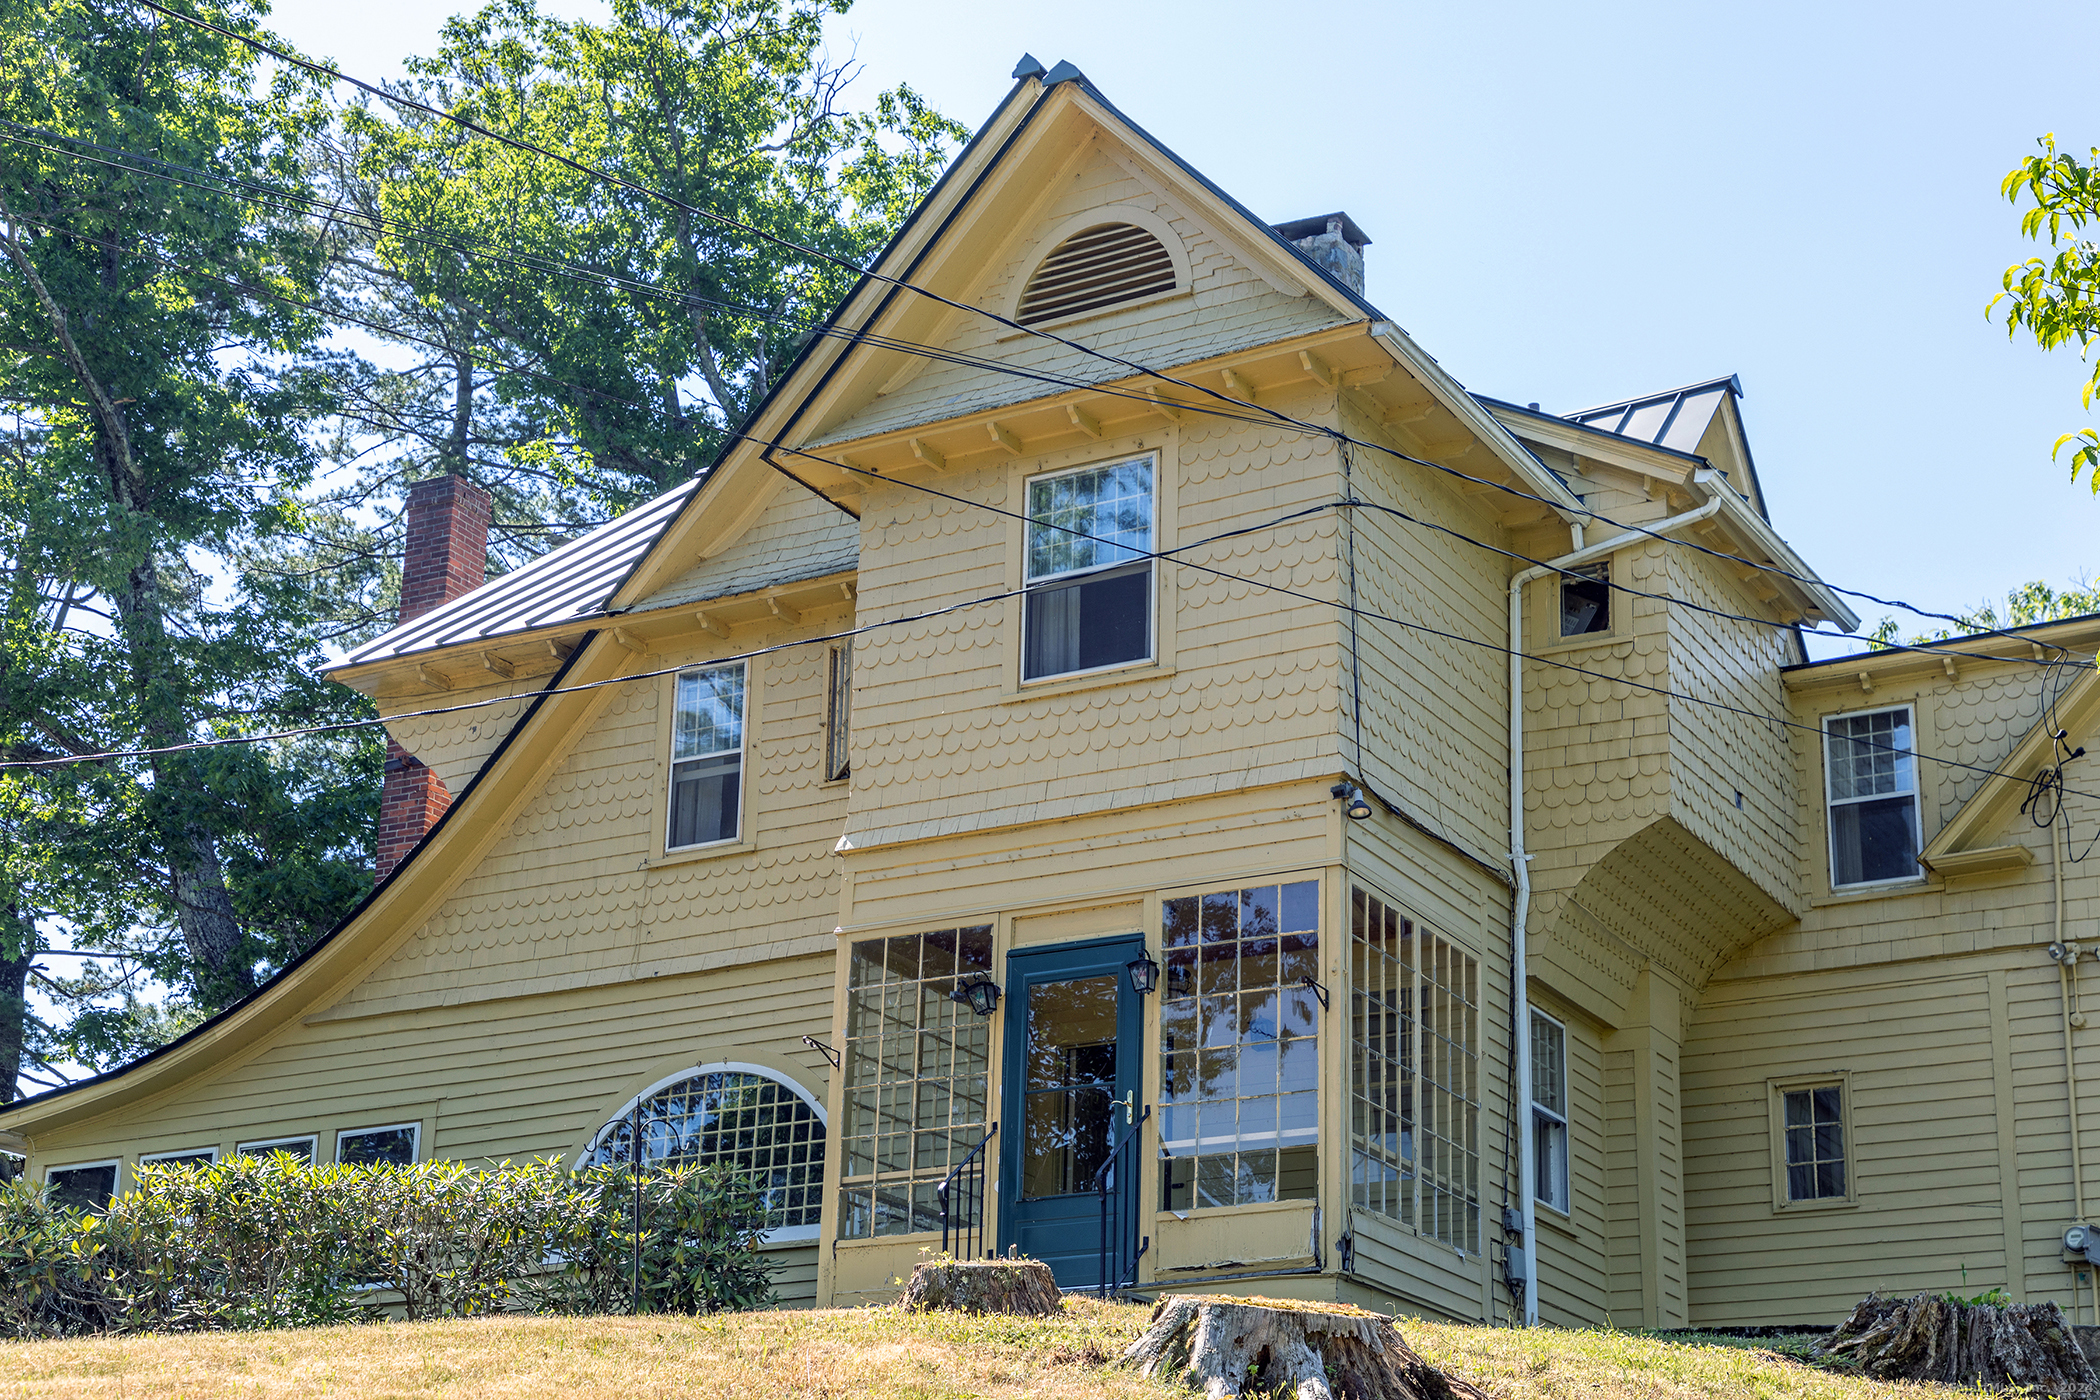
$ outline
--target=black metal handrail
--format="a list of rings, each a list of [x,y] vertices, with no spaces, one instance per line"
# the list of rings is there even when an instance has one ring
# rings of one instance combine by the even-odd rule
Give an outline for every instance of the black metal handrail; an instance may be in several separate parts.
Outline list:
[[[1149,1104],[1127,1127],[1120,1140],[1112,1140],[1107,1156],[1094,1175],[1092,1189],[1100,1196],[1099,1287],[1104,1298],[1133,1284],[1138,1260],[1149,1250],[1149,1236],[1124,1258],[1136,1230],[1138,1200],[1136,1191],[1128,1189],[1132,1175],[1118,1169],[1123,1157],[1131,1154],[1140,1130],[1153,1114]]]
[[[940,1205],[942,1232],[942,1253],[950,1254],[951,1230],[957,1247],[953,1252],[953,1258],[974,1258],[983,1247],[985,1147],[996,1133],[998,1124],[990,1124],[984,1136],[961,1161],[957,1163],[936,1190]],[[955,1219],[952,1207],[953,1189],[959,1178],[967,1179],[970,1188],[960,1220]]]

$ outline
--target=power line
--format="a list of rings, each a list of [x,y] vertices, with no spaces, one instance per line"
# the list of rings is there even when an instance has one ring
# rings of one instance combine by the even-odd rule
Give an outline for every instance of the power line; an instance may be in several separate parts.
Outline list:
[[[777,244],[930,298],[957,309],[974,311],[1012,329],[1041,337],[1175,385],[1194,390],[1234,407],[1258,410],[1264,417],[1178,401],[1170,406],[1177,410],[1192,411],[1260,425],[1281,425],[1380,453],[1438,471],[1467,482],[1491,488],[1561,510],[1573,509],[1555,501],[1517,487],[1475,476],[1437,462],[1412,455],[1384,445],[1359,439],[1328,426],[1297,419],[1271,408],[1239,400],[1122,357],[1103,352],[1046,331],[1024,325],[980,307],[966,306],[899,278],[888,277],[842,257],[785,239],[757,228],[601,170],[532,143],[498,133],[479,124],[352,78],[334,69],[302,59],[261,42],[167,8],[150,0],[139,0],[149,8],[221,34],[284,61],[345,82],[386,99],[454,123],[519,150],[541,155],[585,174],[664,201],[683,210],[722,222]],[[816,334],[849,342],[859,342],[969,368],[976,368],[1070,389],[1085,389],[1154,407],[1158,401],[1153,396],[1115,389],[1044,371],[1028,371],[1000,363],[861,330],[853,332],[837,326],[830,317],[816,327]],[[1578,512],[1591,520],[1645,536],[1676,547],[1685,548],[1741,566],[1778,575],[1800,584],[1824,587],[1832,591],[1935,620],[1951,622],[1961,627],[1973,627],[1968,621],[1955,615],[1922,609],[1908,603],[1828,583],[1823,580],[1794,573],[1774,565],[1762,564],[1694,542],[1662,535],[1642,525],[1619,521],[1584,507]],[[704,304],[742,314],[778,319],[756,309],[736,307],[630,279],[619,279],[628,290],[641,291],[694,304]],[[1771,628],[1792,626],[1766,619],[1722,612],[1659,594],[1642,595]],[[1428,522],[1414,521],[1507,556],[1543,563]],[[2064,658],[2071,657],[2069,650],[2028,638],[2016,638],[2004,629],[1990,628],[1973,634],[2002,636],[2059,651]],[[1913,645],[1904,649],[1983,659],[2022,659],[1989,657],[1978,654]],[[612,280],[610,276],[585,270],[572,272],[557,264],[550,270],[592,281]],[[1875,638],[1854,633],[1835,632],[1820,634],[1843,639],[1873,642]],[[554,378],[555,382],[589,393],[597,392]],[[626,406],[640,408],[631,402],[600,394]],[[165,165],[156,158],[125,154]],[[487,254],[504,261],[514,261],[500,254]],[[1414,519],[1398,511],[1391,512],[1405,519]],[[259,192],[269,187],[249,185]],[[435,346],[434,342],[419,340],[415,342]],[[509,367],[528,374],[537,372]],[[434,346],[452,353],[448,347]],[[106,151],[119,148],[97,147]],[[464,251],[454,246],[449,251]],[[806,324],[797,329],[810,330]]]
[[[1282,525],[1346,503],[1336,502],[1305,508],[1265,522],[1214,535],[1170,551],[1136,551],[1117,545],[1133,558],[1162,561],[1374,621],[1587,677],[1798,731],[1824,736],[1822,727],[1581,666],[1319,596],[1176,557],[1180,553]],[[366,728],[399,720],[435,717],[540,697],[581,692],[694,670],[690,663],[565,687],[555,687],[376,718],[145,749],[0,762],[0,770],[62,767],[87,762],[140,757]],[[906,616],[813,637],[775,644],[698,663],[703,666],[732,664],[797,648],[846,640],[891,627],[909,625],[1028,593],[1026,586],[983,595]],[[1995,778],[2010,772],[1870,740],[1849,738],[1850,743]],[[1012,512],[924,487],[919,488],[945,499],[1011,516]],[[801,455],[800,450],[741,433],[732,435],[755,446],[774,447]],[[2100,795],[2059,787],[2060,791],[2100,802]],[[1099,538],[1065,527],[1054,527],[1090,539]]]
[[[825,261],[869,279],[920,295],[954,309],[985,317],[1009,329],[1043,338],[1081,353],[1245,409],[1256,409],[1274,422],[1340,440],[1606,524],[1763,571],[1925,617],[1964,625],[1962,619],[1796,574],[1775,565],[1761,564],[1689,541],[1669,539],[1640,525],[1617,521],[1579,504],[1573,507],[1523,489],[1483,478],[1379,444],[1350,437],[1339,429],[1298,420],[1266,406],[1252,404],[1126,358],[951,298],[839,255],[805,245],[714,210],[688,202],[610,172],[359,79],[256,39],[150,0],[137,0],[143,7],[209,31],[330,80],[344,82],[381,99],[456,125],[514,149],[544,157],[579,173],[757,237],[776,246]],[[2011,636],[2000,629],[1990,629],[1988,634]]]

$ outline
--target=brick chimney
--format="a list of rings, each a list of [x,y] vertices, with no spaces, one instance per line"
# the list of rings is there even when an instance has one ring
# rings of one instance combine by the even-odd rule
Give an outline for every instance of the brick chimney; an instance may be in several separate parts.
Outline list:
[[[459,477],[448,475],[415,482],[409,489],[405,512],[406,535],[398,623],[406,623],[476,588],[485,580],[488,534],[492,516],[491,496]],[[384,881],[450,806],[451,796],[439,778],[389,736],[376,847],[376,879]]]

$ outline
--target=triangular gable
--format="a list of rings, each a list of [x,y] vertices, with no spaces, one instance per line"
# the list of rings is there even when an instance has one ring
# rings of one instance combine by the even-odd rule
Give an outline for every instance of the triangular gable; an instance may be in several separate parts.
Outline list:
[[[2031,794],[2030,779],[2055,759],[2055,735],[2059,729],[2075,734],[2088,732],[2100,719],[2100,672],[2088,664],[2001,762],[1994,765],[1997,775],[1984,780],[1920,854],[1919,862],[1949,877],[2004,868],[1991,860],[1996,853],[2005,852],[2009,864],[2025,864],[2024,847],[2017,857],[2001,838]]]

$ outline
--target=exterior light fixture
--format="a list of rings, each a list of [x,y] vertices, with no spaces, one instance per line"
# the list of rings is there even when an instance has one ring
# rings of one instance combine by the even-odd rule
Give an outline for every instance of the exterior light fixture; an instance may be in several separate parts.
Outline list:
[[[1126,964],[1131,987],[1140,996],[1152,993],[1157,987],[1160,968],[1147,952],[1141,951],[1139,955]]]
[[[999,999],[999,990],[996,984],[988,975],[980,974],[959,983],[951,992],[951,999],[968,1005],[973,1013],[981,1017],[989,1017],[996,1009]]]
[[[1362,821],[1371,818],[1373,810],[1369,802],[1355,783],[1345,782],[1337,783],[1331,790],[1331,795],[1345,802],[1345,815],[1352,820]]]

